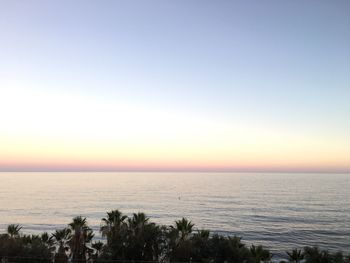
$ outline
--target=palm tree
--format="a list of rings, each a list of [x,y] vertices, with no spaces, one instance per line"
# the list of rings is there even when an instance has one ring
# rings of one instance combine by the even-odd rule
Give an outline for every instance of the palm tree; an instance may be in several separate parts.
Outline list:
[[[92,246],[92,248],[95,252],[92,256],[93,260],[95,260],[96,261],[100,255],[102,251],[104,244],[103,242],[100,241],[92,243],[91,248]]]
[[[193,248],[193,243],[190,239],[190,235],[192,232],[194,224],[184,218],[180,219],[182,220],[175,221],[175,226],[170,227],[169,235],[169,239],[168,241],[169,245],[168,254],[171,260],[178,261],[182,261],[186,262],[191,261],[191,255],[193,251],[192,246]]]
[[[228,252],[226,256],[228,261],[231,262],[238,262],[236,263],[248,262],[251,254],[249,250],[242,241],[242,238],[237,236],[230,236],[228,237],[227,238],[227,250]],[[267,253],[266,258],[270,258],[269,252],[267,250]],[[265,258],[263,259],[265,262]]]
[[[71,238],[71,233],[70,229],[66,228],[60,230],[56,230],[52,235],[53,239],[55,244],[58,245],[58,250],[55,256],[55,263],[67,263],[68,261],[68,257],[66,253],[69,249],[68,243],[70,238]]]
[[[70,241],[70,245],[72,260],[73,263],[85,263],[86,261],[86,254],[88,250],[88,248],[86,244],[91,242],[91,240],[94,236],[92,230],[88,227],[86,218],[79,216],[76,217],[72,219],[74,220],[69,224],[69,226],[72,232],[72,235]]]
[[[252,245],[250,249],[251,255],[252,255],[254,260],[256,263],[265,262],[269,262],[272,256],[268,249],[264,249],[262,245],[256,246]]]
[[[210,231],[209,230],[201,229],[203,230],[198,230],[198,231],[195,235],[195,236],[205,240],[208,240],[210,235]]]
[[[100,230],[102,237],[107,237],[107,243],[106,250],[107,254],[110,254],[111,259],[116,260],[125,259],[128,231],[127,223],[125,221],[128,217],[124,215],[118,210],[113,210],[107,213],[107,217],[102,219]]]
[[[149,222],[149,218],[143,213],[138,212],[140,213],[134,213],[132,218],[128,218],[128,225],[127,250],[127,254],[130,259],[143,260],[145,252],[145,248],[147,245],[145,241],[145,235],[146,229],[149,225],[148,220]]]
[[[42,233],[40,237],[43,242],[49,245],[53,245],[53,236],[48,236],[50,235],[46,232]]]
[[[55,247],[54,249],[54,243],[53,236],[48,236],[50,235],[46,232],[42,233],[40,237],[42,242],[51,250],[49,251],[54,251]]]
[[[287,253],[289,262],[299,263],[300,261],[304,259],[304,255],[301,250],[295,249],[294,249],[290,252],[285,252]]]
[[[115,238],[119,233],[122,227],[125,223],[124,222],[127,217],[128,216],[122,215],[121,211],[115,210],[110,211],[112,212],[107,212],[107,216],[106,218],[102,218],[102,224],[101,222],[100,233],[101,231],[103,237],[107,237],[107,244],[110,244]]]
[[[194,224],[193,224],[185,218],[180,219],[182,220],[175,221],[176,227],[176,228],[179,232],[180,236],[180,240],[186,240],[192,232]]]
[[[191,239],[192,246],[191,253],[191,257],[194,262],[204,262],[209,260],[210,254],[210,247],[209,242],[210,232],[207,230],[198,230],[198,232],[193,235]]]
[[[161,261],[161,256],[165,257],[166,239],[166,227],[157,225],[154,223],[147,223],[144,227],[142,241],[144,245],[143,246],[143,255],[142,253],[143,260],[148,261],[154,261],[158,262]]]
[[[16,224],[12,224],[8,225],[7,229],[7,233],[11,238],[18,237],[19,237],[19,233],[22,228],[22,226],[21,228],[18,224],[14,225]]]
[[[304,250],[305,263],[318,263],[320,262],[325,263],[332,262],[332,258],[328,251],[324,250],[320,251],[318,247],[305,247]]]
[[[129,222],[129,226],[132,231],[134,231],[134,233],[138,233],[142,231],[145,225],[148,223],[149,219],[144,213],[140,213],[134,213],[132,218],[128,220]]]

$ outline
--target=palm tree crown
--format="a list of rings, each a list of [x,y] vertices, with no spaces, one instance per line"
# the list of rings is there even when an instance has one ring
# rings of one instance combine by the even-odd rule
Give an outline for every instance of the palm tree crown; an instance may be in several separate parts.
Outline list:
[[[87,223],[87,219],[81,216],[76,216],[78,217],[73,218],[73,220],[69,225],[73,233],[69,243],[70,244],[71,254],[73,262],[82,262],[82,263],[86,262],[86,253],[88,249],[89,248],[85,245],[90,242],[94,235],[93,234],[92,230],[88,227]]]
[[[102,218],[102,224],[101,222],[100,233],[101,231],[103,237],[107,237],[107,243],[110,244],[114,238],[120,231],[125,222],[124,222],[127,217],[128,216],[123,215],[119,210],[112,210],[111,212],[107,212],[107,216],[106,218]]]
[[[192,232],[194,224],[192,224],[192,222],[187,220],[186,218],[182,218],[181,220],[175,221],[176,227],[180,234],[180,239],[183,240],[187,239]]]
[[[252,255],[253,256],[256,263],[265,262],[271,261],[270,260],[272,256],[268,249],[264,249],[262,245],[256,246],[252,245],[250,249],[250,251]]]
[[[19,233],[22,228],[23,227],[21,227],[17,224],[10,224],[9,226],[8,224],[7,231],[8,235],[12,238],[20,236],[19,235]]]
[[[301,250],[295,249],[294,249],[290,252],[286,252],[288,256],[289,262],[299,263],[302,259],[303,261],[304,256]]]

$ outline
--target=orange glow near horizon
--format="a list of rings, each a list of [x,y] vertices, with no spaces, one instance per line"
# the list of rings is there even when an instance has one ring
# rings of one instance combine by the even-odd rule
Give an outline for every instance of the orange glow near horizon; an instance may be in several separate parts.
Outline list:
[[[29,93],[17,100],[17,104],[13,105],[9,99],[1,100],[0,112],[11,112],[2,118],[2,128],[0,132],[0,170],[132,170],[151,170],[252,171],[256,170],[267,171],[350,171],[350,144],[348,138],[335,138],[295,132],[273,124],[252,123],[240,120],[231,122],[178,112],[165,111],[120,104],[116,105],[108,101],[103,101],[70,97],[60,94],[53,95]],[[8,97],[17,95],[8,93]]]
[[[327,148],[327,154],[317,148],[312,150],[295,147],[276,146],[265,149],[266,145],[260,144],[258,148],[247,145],[234,148],[235,144],[227,145],[221,144],[216,147],[208,145],[179,145],[175,147],[156,145],[142,145],[138,148],[134,145],[126,146],[101,144],[97,145],[82,142],[68,145],[62,141],[42,144],[37,143],[31,144],[21,144],[16,147],[12,143],[8,148],[2,147],[0,165],[3,169],[14,168],[33,170],[38,169],[51,170],[126,170],[168,170],[235,171],[318,171],[347,171],[349,160],[339,155],[339,149]],[[346,157],[346,151],[342,155]]]

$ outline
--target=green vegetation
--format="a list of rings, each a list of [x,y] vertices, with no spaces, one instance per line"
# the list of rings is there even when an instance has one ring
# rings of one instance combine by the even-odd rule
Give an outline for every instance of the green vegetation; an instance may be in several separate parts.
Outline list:
[[[64,263],[71,262],[75,263],[116,262],[180,262],[251,263],[272,262],[273,256],[269,250],[262,246],[246,246],[238,236],[224,236],[216,234],[211,235],[209,231],[205,230],[194,231],[194,224],[184,218],[175,222],[173,226],[158,225],[150,221],[144,213],[136,213],[129,217],[114,209],[101,221],[100,233],[106,242],[93,241],[94,235],[92,229],[88,226],[86,218],[79,216],[74,218],[66,228],[57,230],[50,235],[46,233],[40,235],[27,235],[21,234],[21,227],[17,225],[9,225],[6,233],[0,235],[0,256],[1,262],[47,262]],[[287,251],[285,255],[289,262],[322,263],[350,263],[350,254],[347,258],[341,252],[333,253],[315,247],[306,247],[302,250],[295,249]]]

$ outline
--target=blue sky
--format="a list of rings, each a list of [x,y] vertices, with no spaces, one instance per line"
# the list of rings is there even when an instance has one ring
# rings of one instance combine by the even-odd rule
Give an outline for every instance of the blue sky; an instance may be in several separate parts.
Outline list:
[[[107,1],[3,1],[0,10],[0,50],[1,54],[0,73],[0,90],[4,100],[15,99],[7,94],[10,89],[15,90],[18,97],[32,90],[48,94],[73,94],[84,101],[86,96],[108,103],[136,105],[142,109],[177,112],[197,116],[201,118],[231,124],[244,123],[264,129],[272,129],[305,137],[317,136],[339,145],[350,145],[350,73],[350,2],[344,1]],[[339,154],[350,154],[342,150]]]

